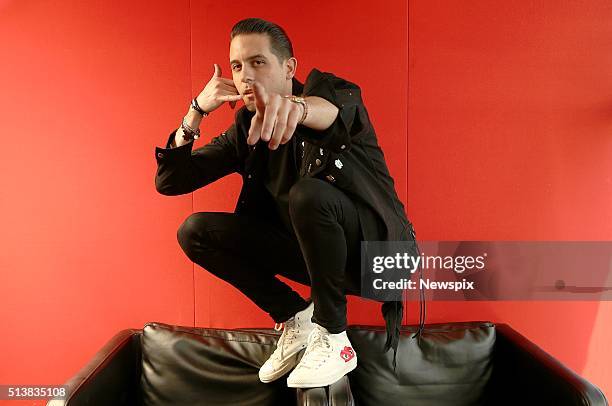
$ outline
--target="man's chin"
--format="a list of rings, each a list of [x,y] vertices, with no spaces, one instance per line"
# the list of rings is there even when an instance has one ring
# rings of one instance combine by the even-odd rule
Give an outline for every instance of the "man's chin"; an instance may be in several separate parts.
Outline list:
[[[255,111],[255,107],[254,103],[248,102],[246,102],[245,105],[248,111],[254,112]]]

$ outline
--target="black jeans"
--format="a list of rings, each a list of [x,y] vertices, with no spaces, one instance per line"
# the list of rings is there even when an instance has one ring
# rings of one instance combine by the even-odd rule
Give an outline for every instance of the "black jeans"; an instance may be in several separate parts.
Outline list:
[[[360,246],[361,236],[358,212],[353,202],[342,191],[323,180],[315,178],[302,178],[291,187],[289,194],[289,213],[295,233],[266,223],[254,216],[222,212],[197,212],[190,215],[178,229],[177,236],[181,248],[192,261],[238,289],[272,317],[276,323],[283,322],[307,307],[311,299],[315,304],[312,320],[334,334],[346,330],[346,294],[360,295]],[[311,298],[306,300],[275,276],[282,275],[291,280],[311,286]]]

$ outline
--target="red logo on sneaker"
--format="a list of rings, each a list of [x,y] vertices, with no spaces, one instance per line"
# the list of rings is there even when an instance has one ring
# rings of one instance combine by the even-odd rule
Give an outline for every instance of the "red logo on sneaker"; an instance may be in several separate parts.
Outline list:
[[[354,351],[351,347],[347,346],[346,346],[340,351],[340,355],[342,359],[346,362],[350,361],[355,356]]]

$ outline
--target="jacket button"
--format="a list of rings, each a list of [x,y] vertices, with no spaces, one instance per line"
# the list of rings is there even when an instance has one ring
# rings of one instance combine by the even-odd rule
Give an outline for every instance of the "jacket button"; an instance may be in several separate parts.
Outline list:
[[[317,158],[315,161],[315,164],[318,166],[322,165],[321,164],[321,160]]]
[[[250,174],[248,174],[247,178],[250,179],[252,178],[252,175]]]
[[[329,181],[333,183],[334,181],[335,183],[335,178],[330,174],[328,175],[326,175],[326,177]]]
[[[158,152],[157,157],[159,158],[163,158],[164,156],[165,155],[161,152]]]
[[[343,150],[347,147],[345,146],[347,145],[343,144],[339,147]]]

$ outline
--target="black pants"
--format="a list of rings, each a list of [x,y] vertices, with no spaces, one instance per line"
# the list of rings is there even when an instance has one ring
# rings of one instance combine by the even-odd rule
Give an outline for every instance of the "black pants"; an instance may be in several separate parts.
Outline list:
[[[302,178],[292,186],[289,195],[289,213],[295,233],[266,223],[254,216],[222,212],[197,212],[190,215],[178,229],[177,235],[180,246],[192,261],[238,289],[272,317],[275,322],[283,322],[298,312],[306,308],[312,299],[315,306],[312,320],[335,334],[346,330],[346,294],[360,294],[360,246],[361,236],[358,212],[353,202],[342,191],[323,180],[315,178]],[[291,280],[311,286],[311,300],[306,300],[275,276],[282,275]]]

